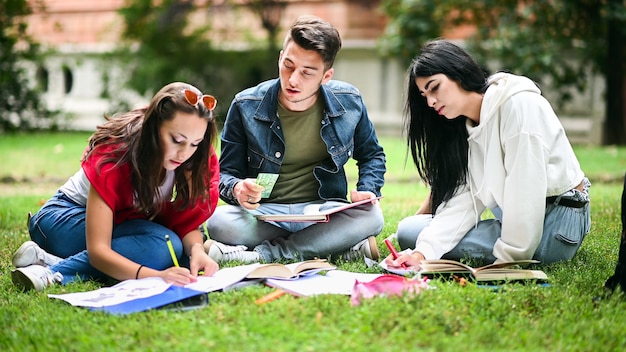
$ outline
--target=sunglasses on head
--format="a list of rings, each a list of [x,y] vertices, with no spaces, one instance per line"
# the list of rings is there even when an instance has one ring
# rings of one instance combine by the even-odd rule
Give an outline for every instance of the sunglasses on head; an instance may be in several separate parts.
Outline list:
[[[183,91],[186,101],[191,105],[195,107],[201,100],[207,110],[211,111],[215,109],[217,103],[217,99],[210,95],[204,95],[200,96],[193,91],[188,89],[184,89]]]

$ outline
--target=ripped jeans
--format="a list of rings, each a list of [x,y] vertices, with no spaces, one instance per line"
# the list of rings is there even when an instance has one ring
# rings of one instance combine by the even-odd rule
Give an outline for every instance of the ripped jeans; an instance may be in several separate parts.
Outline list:
[[[591,227],[589,193],[590,181],[585,177],[583,191],[572,189],[557,197],[555,201],[546,203],[542,238],[533,258],[544,264],[570,260],[577,252]],[[452,250],[442,256],[443,259],[459,260],[470,258],[481,261],[485,264],[493,263],[496,259],[492,253],[496,240],[500,237],[502,213],[500,207],[491,210],[496,218],[479,221]],[[432,219],[432,214],[420,214],[405,218],[398,223],[397,238],[401,249],[414,248],[419,235],[430,223]],[[560,199],[566,199],[580,207],[575,207],[558,204]]]

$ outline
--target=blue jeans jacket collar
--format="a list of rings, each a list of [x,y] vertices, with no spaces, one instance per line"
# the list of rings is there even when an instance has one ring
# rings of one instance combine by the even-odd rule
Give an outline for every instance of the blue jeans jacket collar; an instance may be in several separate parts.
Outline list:
[[[378,142],[373,125],[370,121],[359,91],[354,87],[344,82],[332,80],[320,87],[320,97],[324,102],[324,115],[321,128],[321,135],[328,148],[332,162],[316,166],[313,171],[320,184],[319,197],[325,200],[346,200],[348,189],[344,166],[350,158],[356,159],[359,166],[359,177],[356,187],[358,191],[370,191],[379,196],[384,183],[385,163],[385,156],[382,148]],[[242,179],[256,177],[260,172],[275,173],[279,172],[285,150],[284,139],[277,114],[278,94],[281,85],[278,79],[274,79],[245,90],[236,95],[228,112],[222,134],[220,196],[228,204],[237,204],[232,192],[235,184]]]

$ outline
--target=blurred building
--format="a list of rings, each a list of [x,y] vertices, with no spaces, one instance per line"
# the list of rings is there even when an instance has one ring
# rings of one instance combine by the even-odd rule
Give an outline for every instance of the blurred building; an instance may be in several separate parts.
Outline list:
[[[48,83],[45,98],[49,105],[75,116],[70,128],[93,130],[97,124],[102,122],[109,103],[103,96],[105,85],[118,87],[116,91],[139,104],[145,104],[148,99],[122,89],[124,76],[120,68],[113,65],[102,65],[100,57],[120,44],[120,36],[123,20],[116,12],[125,4],[125,0],[41,0],[45,6],[29,17],[29,30],[37,41],[46,46],[54,49],[54,53],[47,58],[43,67],[34,69],[35,77]],[[303,14],[314,14],[327,20],[337,27],[342,36],[343,46],[335,63],[335,78],[352,83],[362,91],[370,116],[381,134],[400,135],[405,83],[405,67],[395,59],[382,57],[377,50],[377,39],[383,33],[387,20],[379,8],[381,0],[284,0],[285,6],[266,10],[263,15],[266,20],[275,22],[279,27],[278,42],[284,37],[284,30],[289,27],[295,18]],[[192,21],[210,22],[212,29],[210,35],[215,46],[231,49],[244,48],[252,42],[267,42],[267,31],[263,29],[259,15],[251,11],[246,0],[190,0],[197,9],[194,13]],[[592,88],[589,94],[577,98],[560,116],[573,135],[591,128],[591,119],[569,118],[563,115],[603,115],[604,106],[597,103],[603,93],[595,84],[591,84]],[[447,38],[464,38],[471,29],[461,28],[446,34]],[[102,71],[106,70],[111,80],[103,82]]]

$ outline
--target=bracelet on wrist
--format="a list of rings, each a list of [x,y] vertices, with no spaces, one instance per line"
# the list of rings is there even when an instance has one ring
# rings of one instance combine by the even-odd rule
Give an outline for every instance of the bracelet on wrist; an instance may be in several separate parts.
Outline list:
[[[140,270],[144,267],[144,265],[140,265],[138,269],[137,270],[135,279],[138,279],[139,277]]]

